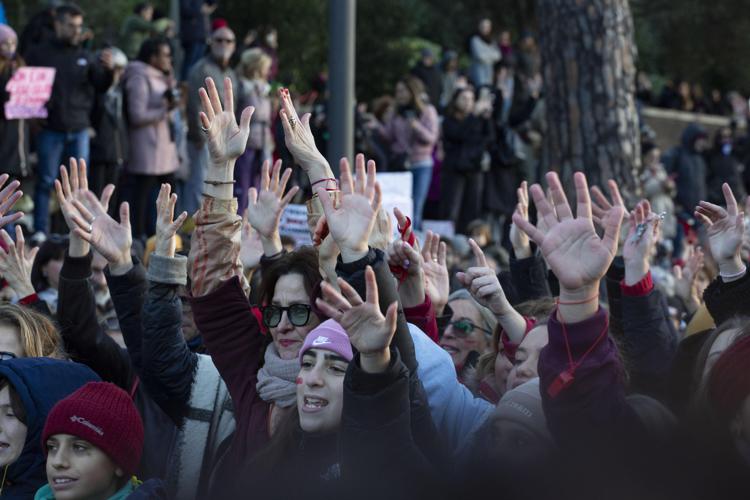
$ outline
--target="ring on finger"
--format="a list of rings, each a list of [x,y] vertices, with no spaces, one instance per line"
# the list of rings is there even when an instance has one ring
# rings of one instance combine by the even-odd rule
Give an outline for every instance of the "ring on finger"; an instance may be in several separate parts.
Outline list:
[[[207,134],[209,130],[209,129],[201,125],[201,127],[200,127],[202,131],[203,132]]]
[[[296,120],[292,115],[289,119],[289,124],[292,129],[295,129],[296,124]]]

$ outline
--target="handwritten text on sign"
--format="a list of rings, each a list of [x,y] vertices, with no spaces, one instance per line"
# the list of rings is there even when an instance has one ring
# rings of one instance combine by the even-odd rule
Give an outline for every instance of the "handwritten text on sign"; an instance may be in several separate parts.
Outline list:
[[[47,118],[46,103],[50,100],[56,69],[44,67],[21,67],[6,84],[5,90],[10,93],[10,99],[4,104],[5,119]]]

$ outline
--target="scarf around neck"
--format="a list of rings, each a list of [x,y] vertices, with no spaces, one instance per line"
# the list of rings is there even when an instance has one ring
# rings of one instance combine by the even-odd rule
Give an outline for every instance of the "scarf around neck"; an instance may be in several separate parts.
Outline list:
[[[264,365],[258,372],[258,380],[256,388],[261,398],[268,403],[273,403],[283,408],[287,408],[296,404],[296,384],[295,382],[300,370],[299,360],[296,358],[289,360],[282,360],[276,351],[274,344],[269,344],[264,355]]]

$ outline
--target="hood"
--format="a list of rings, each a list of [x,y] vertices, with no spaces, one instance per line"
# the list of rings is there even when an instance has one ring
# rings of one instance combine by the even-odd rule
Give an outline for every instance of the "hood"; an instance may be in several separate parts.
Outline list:
[[[144,76],[151,79],[164,80],[168,80],[169,77],[156,68],[148,64],[141,61],[136,60],[129,63],[125,68],[122,78],[123,82],[134,75]]]
[[[701,126],[696,123],[691,123],[684,129],[681,138],[681,143],[683,147],[691,151],[695,150],[694,149],[694,144],[696,140],[701,136],[706,137],[707,133],[705,129]]]
[[[13,498],[31,498],[39,487],[46,483],[45,458],[42,450],[41,435],[48,414],[54,405],[90,381],[101,380],[90,368],[82,364],[46,358],[20,358],[0,362],[0,377],[6,378],[17,392],[23,404],[27,417],[27,435],[24,449],[19,459],[8,467],[6,476],[9,485],[3,489],[3,494]]]

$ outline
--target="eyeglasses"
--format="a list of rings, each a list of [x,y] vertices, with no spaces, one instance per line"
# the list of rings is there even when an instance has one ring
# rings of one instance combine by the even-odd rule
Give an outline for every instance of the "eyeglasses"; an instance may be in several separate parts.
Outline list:
[[[450,322],[449,325],[454,327],[457,336],[462,337],[466,337],[472,333],[475,328],[487,334],[492,334],[492,332],[484,328],[478,326],[474,324],[469,320],[465,319],[461,319],[456,321]]]
[[[235,40],[234,39],[222,38],[213,38],[213,42],[214,41],[218,43],[230,44],[234,44],[235,42]]]
[[[262,307],[262,316],[264,324],[268,327],[277,327],[281,321],[283,311],[287,313],[287,317],[291,324],[298,327],[304,326],[308,323],[311,310],[311,306],[306,304],[293,304],[287,307],[271,305]]]
[[[14,353],[8,352],[4,352],[0,351],[0,361],[5,360],[15,359],[17,357]]]

